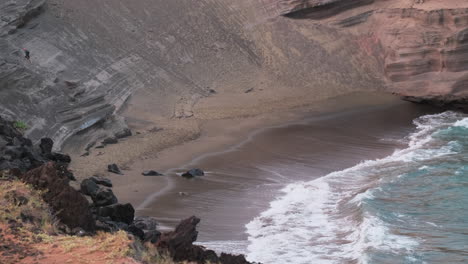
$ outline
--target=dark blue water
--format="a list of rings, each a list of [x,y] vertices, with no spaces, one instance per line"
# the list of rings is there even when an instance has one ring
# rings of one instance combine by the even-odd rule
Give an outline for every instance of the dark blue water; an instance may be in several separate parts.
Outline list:
[[[408,147],[397,151],[383,159],[367,161],[345,170],[335,172],[309,182],[299,182],[289,185],[283,189],[283,195],[271,204],[270,208],[247,225],[249,237],[249,259],[268,263],[468,263],[468,119],[465,115],[453,112],[446,112],[441,114],[427,115],[413,121],[417,131],[400,140],[408,142]]]

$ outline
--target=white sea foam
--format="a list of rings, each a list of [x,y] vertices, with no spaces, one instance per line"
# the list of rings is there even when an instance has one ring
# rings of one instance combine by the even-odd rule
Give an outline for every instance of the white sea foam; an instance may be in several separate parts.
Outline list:
[[[468,128],[468,118],[465,118],[456,122],[455,123],[453,126],[459,127],[463,127]]]
[[[373,198],[373,193],[377,191],[382,181],[392,181],[407,171],[409,163],[416,168],[420,167],[419,162],[427,159],[450,154],[454,151],[452,145],[433,146],[433,133],[440,129],[453,125],[464,116],[453,112],[445,112],[440,114],[421,117],[414,122],[417,127],[416,131],[408,137],[409,141],[408,148],[396,151],[392,155],[380,160],[366,161],[345,170],[332,173],[321,178],[308,182],[302,182],[288,185],[282,191],[284,195],[270,204],[270,208],[245,226],[249,235],[248,260],[266,263],[293,263],[297,264],[308,263],[342,263],[350,261],[361,263],[368,263],[366,252],[371,249],[398,252],[409,252],[418,245],[418,241],[410,237],[393,234],[383,221],[362,209],[363,202]],[[392,178],[385,175],[396,175]]]
[[[213,250],[219,254],[223,253],[236,254],[244,254],[246,250],[247,246],[247,242],[246,241],[236,240],[230,240],[226,241],[213,241],[195,242],[194,244],[203,246],[212,250]]]

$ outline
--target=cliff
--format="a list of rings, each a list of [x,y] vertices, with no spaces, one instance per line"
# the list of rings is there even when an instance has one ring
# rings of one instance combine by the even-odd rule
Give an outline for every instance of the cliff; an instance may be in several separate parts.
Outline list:
[[[90,127],[96,127],[121,115],[138,122],[164,118],[184,118],[193,116],[202,118],[197,106],[204,106],[224,95],[227,99],[222,103],[226,113],[238,111],[240,116],[266,112],[284,105],[301,106],[322,99],[354,91],[382,89],[382,85],[371,67],[359,67],[365,62],[374,61],[358,51],[335,29],[283,18],[264,1],[215,1],[209,0],[193,1],[188,6],[186,1],[142,0],[127,2],[78,0],[74,1],[42,0],[14,0],[0,3],[0,48],[0,114],[11,119],[25,121],[28,126],[27,134],[33,141],[45,136],[52,138],[59,150],[67,139],[78,133],[83,136]],[[31,62],[24,59],[22,47],[31,51]],[[220,113],[215,118],[223,118],[229,115]],[[125,129],[118,121],[117,129]],[[254,87],[254,93],[244,93]]]
[[[338,1],[278,1],[279,9],[283,15],[290,18],[312,20],[325,25],[336,28],[345,35],[348,35],[349,41],[359,43],[359,48],[370,56],[379,59],[378,69],[389,91],[396,93],[411,101],[432,103],[443,106],[453,106],[466,109],[466,99],[468,95],[468,3],[464,1],[387,1],[381,0],[359,1],[336,0]]]
[[[90,127],[103,126],[114,131],[125,130],[125,124],[115,117],[123,116],[138,122],[165,119],[194,117],[203,119],[204,108],[222,96],[225,112],[216,114],[216,118],[225,118],[235,111],[240,116],[267,112],[285,105],[292,107],[310,104],[317,100],[357,91],[387,90],[414,101],[430,101],[440,104],[453,102],[463,105],[466,95],[467,51],[468,3],[458,0],[447,1],[379,0],[259,0],[254,1],[202,0],[188,4],[184,1],[141,0],[130,2],[98,1],[15,0],[1,3],[0,42],[0,114],[12,119],[25,121],[28,125],[27,135],[35,141],[44,136],[52,138],[60,149],[66,140],[78,133],[83,137]],[[22,47],[31,51],[31,62],[24,59]],[[253,87],[255,92],[243,95]]]

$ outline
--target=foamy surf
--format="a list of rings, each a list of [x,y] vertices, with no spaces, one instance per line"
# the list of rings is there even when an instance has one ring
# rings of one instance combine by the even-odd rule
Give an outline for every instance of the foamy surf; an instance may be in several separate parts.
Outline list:
[[[398,213],[397,204],[411,204],[414,200],[407,200],[406,193],[399,193],[400,188],[394,188],[401,185],[410,189],[413,183],[415,193],[426,186],[419,186],[416,177],[424,175],[433,164],[459,157],[467,157],[461,153],[462,148],[459,137],[442,138],[444,131],[454,127],[468,127],[468,118],[454,112],[445,112],[440,114],[424,116],[415,120],[416,131],[407,137],[408,147],[382,159],[366,161],[348,169],[332,173],[312,181],[290,184],[282,190],[282,196],[270,204],[270,208],[245,226],[249,237],[248,260],[266,263],[423,263],[426,256],[418,251],[427,242],[423,235],[412,235],[414,230],[420,233],[426,232],[417,229],[424,225],[418,223],[420,216],[412,214],[413,207]],[[440,226],[432,221],[421,222],[429,227]],[[428,195],[424,189],[420,195]]]

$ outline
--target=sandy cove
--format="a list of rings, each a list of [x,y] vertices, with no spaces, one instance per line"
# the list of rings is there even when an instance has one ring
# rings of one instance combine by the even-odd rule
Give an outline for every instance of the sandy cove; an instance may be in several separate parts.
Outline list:
[[[204,154],[221,151],[248,138],[249,134],[257,130],[286,125],[302,119],[306,114],[344,111],[359,106],[373,106],[398,103],[400,99],[390,95],[374,93],[355,93],[315,102],[303,102],[297,101],[293,103],[284,100],[275,110],[272,103],[266,110],[261,104],[256,108],[250,108],[252,115],[245,115],[246,108],[226,108],[221,99],[217,105],[212,100],[207,103],[199,102],[199,106],[194,108],[194,116],[190,118],[174,118],[131,121],[129,122],[134,135],[114,145],[108,145],[102,149],[92,149],[91,154],[85,157],[80,157],[81,152],[72,153],[72,160],[71,168],[79,180],[95,175],[101,175],[110,178],[114,184],[114,191],[121,202],[130,202],[137,208],[150,196],[155,200],[159,194],[170,192],[178,192],[176,187],[171,182],[170,177],[174,176],[173,172]],[[107,164],[117,163],[125,175],[118,175],[107,172]],[[155,170],[162,173],[170,173],[163,177],[145,177],[140,174],[146,170]],[[129,108],[125,114],[135,115],[131,107],[134,102],[130,102]]]

